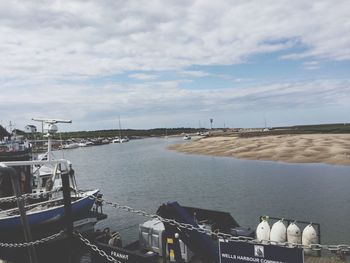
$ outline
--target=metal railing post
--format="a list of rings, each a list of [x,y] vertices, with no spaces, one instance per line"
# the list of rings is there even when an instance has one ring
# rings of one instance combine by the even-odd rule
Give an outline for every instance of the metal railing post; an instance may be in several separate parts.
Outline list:
[[[70,192],[71,192],[69,181],[69,172],[65,172],[61,174],[63,191],[64,205],[64,219],[68,236],[67,249],[68,247],[68,262],[71,262],[72,258],[72,252],[73,232],[73,218],[72,213],[71,196]]]

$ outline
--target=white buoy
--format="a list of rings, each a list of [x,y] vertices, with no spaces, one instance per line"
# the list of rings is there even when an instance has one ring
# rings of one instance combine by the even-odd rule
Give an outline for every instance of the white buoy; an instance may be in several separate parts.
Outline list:
[[[270,234],[270,227],[268,222],[264,219],[263,221],[258,224],[256,231],[256,236],[257,240],[261,240],[259,241],[265,240],[269,240]]]
[[[301,231],[299,227],[294,223],[292,223],[288,226],[287,231],[287,241],[290,243],[301,244]]]
[[[317,235],[317,233],[315,229],[312,225],[313,224],[310,224],[304,228],[302,235],[302,244],[306,246],[313,244],[316,244],[318,240]],[[305,254],[311,254],[312,252],[312,250],[310,249],[304,249]]]
[[[271,229],[270,236],[270,241],[279,242],[286,242],[286,227],[284,224],[282,220],[278,220],[280,221],[275,222],[272,227]]]

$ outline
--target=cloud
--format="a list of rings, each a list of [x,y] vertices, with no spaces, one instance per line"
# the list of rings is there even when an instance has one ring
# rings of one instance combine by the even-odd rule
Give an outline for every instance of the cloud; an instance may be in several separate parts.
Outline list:
[[[189,77],[193,77],[197,78],[211,76],[212,74],[208,72],[202,71],[195,71],[188,70],[184,71],[181,71],[180,74],[182,76]]]
[[[153,80],[157,79],[159,77],[156,75],[146,74],[140,73],[136,73],[138,74],[132,74],[128,75],[129,78],[133,78],[134,79],[146,81]]]
[[[3,118],[16,120],[24,124],[33,117],[50,117],[71,118],[81,123],[80,127],[106,128],[118,114],[132,119],[130,126],[152,125],[149,119],[153,116],[153,125],[158,120],[180,119],[191,114],[205,115],[209,112],[225,113],[235,111],[248,111],[268,109],[284,110],[288,107],[310,108],[320,104],[329,107],[349,104],[349,81],[339,79],[304,81],[295,80],[287,82],[271,80],[269,85],[260,84],[254,75],[254,86],[248,87],[250,76],[232,68],[221,71],[210,70],[215,66],[235,65],[247,62],[256,55],[277,52],[284,59],[300,59],[305,69],[317,69],[321,62],[350,60],[350,33],[348,20],[349,0],[291,1],[284,0],[278,1],[225,0],[217,2],[202,0],[139,1],[105,0],[53,0],[29,1],[0,1],[0,114]],[[199,86],[192,90],[185,87],[185,82],[194,81],[198,78],[220,78],[236,87],[243,81],[245,88],[214,88],[202,90]],[[132,84],[123,83],[119,76],[141,80]],[[165,81],[167,73],[180,79]]]
[[[320,63],[317,61],[307,61],[309,62],[304,62],[303,64],[304,68],[308,70],[312,70],[319,69],[320,67]]]
[[[306,110],[319,107],[326,109],[334,107],[347,107],[350,103],[350,80],[316,80],[300,82],[284,82],[267,85],[258,85],[246,88],[238,88],[202,90],[198,89],[190,90],[182,87],[182,81],[157,81],[138,84],[118,85],[120,84],[107,85],[97,89],[93,86],[80,86],[68,85],[52,86],[51,89],[57,89],[54,95],[45,93],[45,87],[38,87],[35,91],[19,97],[12,91],[5,95],[0,107],[0,112],[9,120],[14,120],[25,125],[32,117],[71,118],[75,123],[74,129],[97,129],[114,127],[115,121],[119,114],[124,120],[128,120],[128,127],[161,127],[171,120],[174,121],[173,126],[180,125],[183,120],[188,120],[190,116],[195,115],[199,118],[206,118],[210,115],[215,114],[224,116],[239,113],[271,111],[272,110],[283,112],[293,109],[302,109]]]
[[[0,33],[3,37],[0,41],[0,68],[2,75],[7,77],[24,75],[63,76],[81,75],[86,76],[114,74],[131,70],[164,70],[183,69],[192,65],[226,65],[244,62],[251,55],[291,49],[302,45],[303,51],[286,54],[283,58],[299,58],[310,57],[331,60],[350,60],[350,36],[347,11],[350,7],[349,1],[340,0],[335,3],[329,0],[307,2],[303,1],[221,1],[217,3],[206,1],[110,1],[106,0],[96,1],[82,1],[78,0],[56,1],[4,1],[0,3],[1,16]]]

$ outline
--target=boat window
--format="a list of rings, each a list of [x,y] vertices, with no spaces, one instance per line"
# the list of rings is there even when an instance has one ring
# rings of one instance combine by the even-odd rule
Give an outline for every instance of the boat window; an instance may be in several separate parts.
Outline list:
[[[49,178],[47,176],[46,178],[42,178],[41,185],[41,187],[45,187],[46,186],[46,182],[47,182]]]
[[[152,247],[160,248],[159,247],[159,236],[157,235],[152,234]]]

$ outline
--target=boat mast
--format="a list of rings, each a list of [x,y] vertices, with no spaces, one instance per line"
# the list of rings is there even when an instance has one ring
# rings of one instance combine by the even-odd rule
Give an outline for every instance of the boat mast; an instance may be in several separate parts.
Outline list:
[[[120,115],[118,116],[119,122],[119,137],[121,141],[122,137],[120,136],[122,136],[121,132],[121,128]]]

